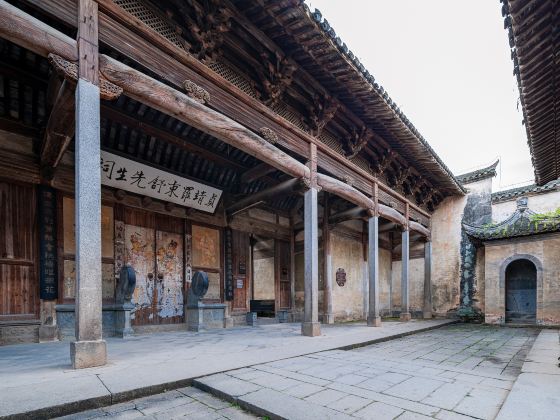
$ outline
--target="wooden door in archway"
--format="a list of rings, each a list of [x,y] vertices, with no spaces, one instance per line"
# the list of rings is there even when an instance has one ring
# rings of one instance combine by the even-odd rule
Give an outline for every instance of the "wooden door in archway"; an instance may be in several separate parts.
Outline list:
[[[536,280],[537,275],[534,263],[526,259],[520,259],[512,262],[507,266],[505,278],[506,294],[506,322],[532,323],[536,321],[536,293],[537,289]]]

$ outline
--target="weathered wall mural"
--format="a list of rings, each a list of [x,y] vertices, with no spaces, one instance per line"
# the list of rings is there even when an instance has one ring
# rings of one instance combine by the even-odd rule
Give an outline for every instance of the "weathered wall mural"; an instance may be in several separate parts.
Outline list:
[[[127,224],[125,227],[125,238],[126,262],[132,266],[136,273],[136,287],[133,294],[132,303],[136,306],[131,315],[132,320],[137,317],[137,312],[148,312],[147,308],[151,308],[153,300],[155,278],[154,280],[155,263],[154,252],[155,247],[154,242],[154,230],[152,229]],[[153,313],[147,313],[148,320],[153,318]]]
[[[157,300],[157,310],[158,316],[163,318],[183,315],[183,243],[181,234],[158,231],[156,239],[157,249],[156,257],[157,259],[157,278],[156,282]]]

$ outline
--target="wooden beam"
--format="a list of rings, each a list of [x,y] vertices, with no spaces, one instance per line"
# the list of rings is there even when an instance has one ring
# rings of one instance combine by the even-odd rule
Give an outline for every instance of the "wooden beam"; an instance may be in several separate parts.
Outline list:
[[[297,178],[293,178],[288,180],[240,200],[239,200],[226,209],[226,213],[231,216],[243,210],[254,206],[260,203],[265,202],[268,200],[277,198],[281,196],[295,192],[301,189],[304,184],[302,180]]]
[[[244,183],[248,184],[277,170],[276,168],[265,163],[261,163],[243,173],[240,180]]]
[[[189,152],[198,154],[205,159],[238,172],[242,172],[247,171],[247,167],[241,164],[225,158],[213,153],[209,153],[207,149],[192,143],[174,133],[173,133],[149,123],[137,119],[112,106],[102,104],[101,109],[102,117],[106,118],[114,122],[125,125],[129,128],[157,138],[172,144]]]
[[[99,63],[98,40],[98,5],[96,1],[90,0],[78,0],[78,41],[79,58],[78,62],[79,70],[79,78],[83,79],[96,85],[99,85]]]
[[[360,219],[366,217],[367,217],[367,211],[360,207],[356,207],[331,215],[328,219],[329,224],[335,224],[340,223],[344,221],[356,219]]]
[[[296,178],[309,178],[309,169],[304,165],[274,146],[257,134],[226,116],[215,111],[173,88],[162,83],[103,54],[100,58],[101,71],[107,80],[124,89],[128,96],[162,112],[172,116],[221,140],[248,153]]]
[[[0,0],[0,32],[2,37],[45,58],[51,52],[55,52],[62,57],[70,61],[78,61],[78,55],[77,42],[59,31],[51,27],[14,6],[11,5],[4,0]]]
[[[356,189],[342,182],[324,174],[317,174],[317,184],[324,190],[345,199],[350,202],[366,210],[374,210],[374,202],[365,195]]]
[[[74,86],[71,86],[69,82],[65,80],[62,84],[56,97],[47,125],[43,141],[41,152],[41,169],[42,175],[48,182],[53,179],[55,170],[69,146],[74,136],[75,128],[75,99]]]

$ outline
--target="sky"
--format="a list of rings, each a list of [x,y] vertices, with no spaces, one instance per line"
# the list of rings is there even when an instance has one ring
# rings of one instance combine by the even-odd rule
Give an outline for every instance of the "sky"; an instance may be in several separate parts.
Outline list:
[[[514,77],[507,32],[503,27],[501,4],[498,0],[329,0],[305,0],[311,10],[318,9],[340,37],[388,93],[455,175],[487,166],[499,158],[498,175],[494,180],[494,191],[535,182],[529,153],[517,85]]]

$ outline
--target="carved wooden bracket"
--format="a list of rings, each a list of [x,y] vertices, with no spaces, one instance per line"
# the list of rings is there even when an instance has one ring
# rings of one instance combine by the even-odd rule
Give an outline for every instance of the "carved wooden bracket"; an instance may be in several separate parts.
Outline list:
[[[210,94],[206,90],[190,80],[186,80],[183,82],[183,86],[187,95],[196,101],[203,104],[208,104],[210,100]]]
[[[365,146],[368,142],[372,135],[370,131],[364,125],[358,129],[357,127],[352,127],[352,131],[350,135],[345,139],[345,143],[343,145],[345,156],[349,159],[354,158]]]
[[[77,83],[79,71],[77,63],[69,61],[55,54],[51,53],[48,56],[49,61],[57,73],[69,82],[75,85]],[[123,92],[122,88],[108,81],[100,71],[99,78],[100,99],[109,100],[116,100]]]
[[[263,93],[263,102],[268,106],[273,106],[280,100],[283,94],[292,82],[292,77],[297,67],[292,62],[289,58],[282,56],[277,52],[272,59],[269,53],[263,51],[261,54],[264,70],[257,70],[261,82]]]
[[[187,26],[194,41],[191,46],[189,52],[204,63],[208,63],[216,60],[222,53],[221,49],[224,39],[224,34],[231,30],[231,11],[228,10],[220,0],[208,0],[203,2],[188,2],[195,10],[195,15],[193,20],[187,13],[182,17],[186,20]]]
[[[354,179],[349,175],[344,175],[343,177],[343,181],[347,184],[351,186],[353,186],[354,182]]]
[[[386,171],[390,166],[396,157],[398,155],[393,150],[387,149],[383,154],[380,160],[375,164],[373,169],[377,175],[381,175],[385,173]]]
[[[312,105],[308,107],[308,115],[304,121],[308,126],[312,135],[318,137],[323,129],[334,116],[339,106],[338,101],[329,95],[322,95],[318,94],[314,96]]]
[[[263,127],[259,129],[259,134],[266,140],[270,143],[275,145],[278,141],[278,137],[276,133],[271,129],[267,127]]]

